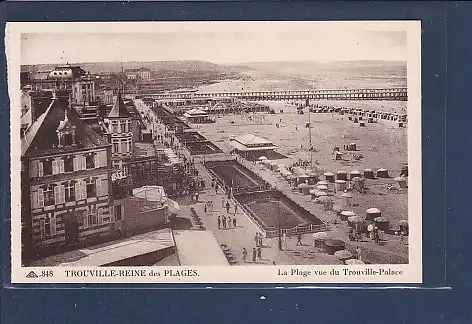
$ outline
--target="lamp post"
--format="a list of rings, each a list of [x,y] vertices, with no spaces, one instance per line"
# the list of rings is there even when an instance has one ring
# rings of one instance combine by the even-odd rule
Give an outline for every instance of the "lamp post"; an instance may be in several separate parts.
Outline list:
[[[278,247],[279,251],[281,251],[283,250],[282,243],[282,232],[280,214],[280,197],[277,197],[278,216]],[[277,188],[275,185],[275,189],[277,193]]]
[[[312,168],[313,164],[313,159],[312,142],[311,124],[311,110],[308,104],[308,99],[307,101],[308,112],[309,120],[309,141],[310,159],[310,165]]]

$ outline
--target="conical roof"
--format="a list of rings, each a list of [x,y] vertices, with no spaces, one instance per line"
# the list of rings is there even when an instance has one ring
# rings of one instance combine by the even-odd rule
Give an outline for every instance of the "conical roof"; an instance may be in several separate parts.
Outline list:
[[[112,109],[108,115],[107,117],[110,118],[125,118],[130,117],[130,116],[126,107],[123,100],[120,92],[118,92],[116,100]]]

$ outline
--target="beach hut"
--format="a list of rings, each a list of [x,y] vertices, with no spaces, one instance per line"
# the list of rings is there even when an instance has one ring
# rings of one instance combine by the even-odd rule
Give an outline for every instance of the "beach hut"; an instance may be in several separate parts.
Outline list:
[[[376,217],[374,220],[374,225],[378,227],[381,230],[385,232],[387,232],[389,229],[389,222],[386,218],[382,217]]]
[[[325,174],[324,172],[325,180],[328,182],[334,183],[335,179],[335,175],[331,172],[326,172]]]
[[[336,174],[336,179],[338,180],[342,180],[346,181],[348,180],[347,177],[347,173],[344,171],[338,171]]]
[[[297,188],[299,191],[299,193],[302,193],[304,188],[307,188],[308,186],[307,184],[303,183],[302,183],[298,185]]]
[[[309,180],[309,184],[316,184],[314,183],[318,182],[319,178],[318,174],[313,172],[311,172],[306,175],[309,177],[308,182]]]
[[[381,211],[377,208],[370,208],[366,210],[366,219],[370,221],[373,221],[375,218],[383,216],[381,215]]]
[[[345,248],[345,242],[341,240],[337,239],[328,239],[324,241],[325,249],[326,253],[327,253],[330,255],[334,255],[337,251],[344,250]]]
[[[344,198],[346,203],[345,204],[346,206],[350,206],[351,205],[352,195],[350,193],[346,192],[342,194],[341,197]]]
[[[394,180],[398,182],[399,187],[403,189],[407,188],[407,179],[404,177],[396,177]]]
[[[343,191],[346,190],[347,187],[346,182],[345,180],[336,180],[335,183],[335,188],[337,192]]]
[[[352,211],[342,211],[340,215],[342,220],[348,220],[349,217],[352,217],[357,215]]]
[[[354,255],[350,252],[346,250],[339,250],[334,253],[334,256],[340,260],[344,261],[352,258],[353,256]]]
[[[353,188],[356,188],[360,190],[364,190],[365,186],[365,181],[364,179],[359,177],[356,177],[351,180],[354,182]]]
[[[389,178],[389,175],[387,170],[383,168],[377,170],[377,177],[380,178]]]
[[[374,172],[370,169],[365,169],[364,172],[364,178],[369,179],[375,179],[375,177]]]
[[[353,180],[353,178],[357,177],[361,178],[361,174],[358,170],[354,170],[350,172],[350,174],[349,179],[352,180]]]
[[[356,143],[351,143],[347,145],[347,150],[350,151],[355,151],[357,150],[357,146]]]

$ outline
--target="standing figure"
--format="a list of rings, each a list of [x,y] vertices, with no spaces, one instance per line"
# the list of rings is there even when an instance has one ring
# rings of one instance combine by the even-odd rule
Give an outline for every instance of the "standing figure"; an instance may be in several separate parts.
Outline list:
[[[262,259],[262,248],[259,246],[257,249],[257,253],[258,259]]]
[[[217,221],[218,225],[218,229],[221,229],[221,218],[222,217],[218,216]]]
[[[223,196],[221,199],[221,208],[224,208],[225,206],[225,199]]]
[[[226,202],[226,207],[227,213],[229,213],[230,205],[229,201]]]
[[[301,240],[302,240],[302,236],[301,233],[297,233],[297,244],[295,245],[300,246],[298,245],[303,245],[303,244]]]
[[[238,208],[238,204],[236,203],[235,202],[234,209],[234,213],[236,216]]]
[[[255,239],[256,248],[259,244],[259,233],[256,233],[255,236],[254,240]]]
[[[233,217],[233,227],[236,228],[237,226],[237,222],[236,217]]]
[[[223,216],[222,219],[223,229],[226,229],[226,216]]]
[[[246,260],[248,252],[247,251],[243,246],[242,257],[243,255],[242,259],[244,263],[248,262]]]
[[[257,254],[256,247],[254,247],[253,250],[252,259],[254,263],[256,262],[256,258]]]

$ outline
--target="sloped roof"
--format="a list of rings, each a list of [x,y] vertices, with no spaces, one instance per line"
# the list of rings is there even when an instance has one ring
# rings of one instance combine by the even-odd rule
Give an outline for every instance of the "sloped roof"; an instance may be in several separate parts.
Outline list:
[[[130,117],[130,115],[123,100],[120,92],[118,92],[114,105],[107,117],[110,118],[126,118]]]
[[[60,124],[64,121],[65,115],[65,110],[68,106],[67,101],[59,99],[53,99],[48,108],[30,127],[22,139],[22,155],[33,156],[59,153],[106,146],[110,144],[104,138],[100,136],[89,126],[79,119],[79,114],[73,109],[67,109],[66,115],[70,125],[75,126],[76,145],[69,147],[58,147],[58,138],[56,132]]]
[[[183,115],[192,116],[200,116],[198,115],[203,116],[201,115],[206,116],[208,115],[208,113],[200,109],[192,109],[188,111]]]
[[[270,141],[266,139],[258,137],[252,134],[247,134],[240,136],[233,139],[232,140],[236,141],[246,146],[255,146],[268,145],[272,145],[274,144]]]

